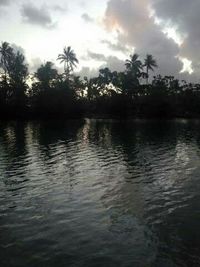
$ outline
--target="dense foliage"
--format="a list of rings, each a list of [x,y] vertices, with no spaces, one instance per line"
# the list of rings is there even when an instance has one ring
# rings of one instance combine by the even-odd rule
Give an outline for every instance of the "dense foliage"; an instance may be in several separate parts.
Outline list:
[[[188,84],[184,81],[180,81],[171,76],[167,76],[163,77],[159,75],[154,77],[149,82],[149,72],[158,67],[156,61],[152,55],[147,55],[143,64],[137,54],[133,54],[125,62],[125,69],[121,72],[112,71],[108,68],[100,69],[98,77],[80,79],[80,77],[73,74],[73,69],[79,63],[75,53],[70,47],[64,48],[63,54],[58,54],[58,60],[64,64],[64,73],[60,75],[51,61],[41,65],[34,74],[29,74],[27,65],[24,56],[21,52],[14,50],[7,42],[3,42],[0,47],[0,113],[1,118],[30,118],[53,117],[57,118],[68,117],[96,116],[97,117],[134,117],[151,118],[158,117],[162,118],[183,117],[200,117],[200,84]]]

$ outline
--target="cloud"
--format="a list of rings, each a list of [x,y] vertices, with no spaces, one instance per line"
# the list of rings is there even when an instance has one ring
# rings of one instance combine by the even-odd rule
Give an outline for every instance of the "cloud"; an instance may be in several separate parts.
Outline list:
[[[125,61],[119,59],[118,57],[114,56],[105,56],[104,54],[96,53],[95,53],[91,51],[87,51],[87,56],[83,59],[86,60],[92,60],[99,61],[101,64],[99,68],[99,69],[102,68],[107,67],[112,71],[121,71],[125,69]]]
[[[87,67],[86,66],[82,67],[80,71],[75,73],[79,76],[82,78],[86,77],[90,78],[97,77],[99,74],[99,69],[107,67],[112,71],[120,71],[124,70],[124,61],[122,61],[115,57],[110,56],[110,57],[107,58],[107,62],[100,65],[98,69],[97,68],[93,68]]]
[[[36,72],[39,67],[43,64],[42,60],[38,57],[36,58],[31,59],[29,66],[29,70],[31,74],[32,73]]]
[[[59,5],[54,5],[53,7],[52,5],[52,10],[57,11],[61,13],[66,13],[67,9],[68,8],[62,7]]]
[[[126,45],[123,45],[118,42],[116,43],[112,43],[111,41],[107,40],[101,40],[101,43],[106,44],[110,49],[114,51],[118,51],[125,52],[125,53],[129,52],[131,48]]]
[[[98,76],[99,72],[99,69],[107,67],[112,71],[123,71],[125,68],[125,61],[118,58],[118,57],[110,55],[108,56],[103,55],[105,54],[97,53],[93,52],[88,50],[86,56],[81,58],[85,61],[89,61],[94,60],[95,62],[99,62],[99,66],[94,68],[91,68],[86,66],[82,68],[80,72],[76,73],[82,77],[86,76],[91,78],[92,77]]]
[[[177,28],[177,30],[183,37],[183,41],[180,47],[180,56],[187,58],[193,62],[194,71],[200,74],[200,70],[199,66],[200,56],[199,50],[200,44],[200,29],[198,26],[200,23],[200,18],[199,14],[200,8],[200,0],[193,0],[189,1],[185,0],[175,0],[171,1],[157,0],[151,0],[151,5],[154,10],[156,16],[161,19],[163,24],[168,24]]]
[[[22,47],[17,45],[14,43],[12,43],[11,46],[15,52],[19,52],[24,55],[25,55],[25,51],[23,47],[22,49]]]
[[[8,0],[0,0],[0,14],[2,18],[6,15],[9,10],[10,6],[12,5],[10,4],[14,2],[14,0],[13,1],[9,0]]]
[[[87,4],[85,1],[80,1],[79,3],[80,7],[85,8],[86,8]]]
[[[85,22],[90,23],[94,22],[94,19],[87,14],[88,13],[83,13],[81,17]]]
[[[124,70],[125,68],[125,62],[114,56],[108,56],[106,59],[106,63],[102,64],[100,67],[100,68],[104,68],[107,67],[112,71],[117,71],[119,72]]]
[[[106,59],[105,55],[104,55],[100,53],[95,53],[91,51],[87,51],[87,54],[86,59],[92,59],[98,61],[106,61]]]
[[[53,22],[51,17],[49,13],[48,7],[44,5],[45,6],[39,7],[41,8],[31,5],[33,4],[24,4],[22,7],[21,12],[24,22],[31,24],[37,25],[50,29],[55,27],[55,23]]]
[[[155,23],[155,18],[150,15],[150,0],[143,0],[139,1],[135,0],[109,0],[108,2],[104,20],[107,31],[113,31],[117,32],[117,43],[120,44],[121,48],[126,47],[134,47],[136,52],[144,57],[147,53],[152,55],[156,58],[161,74],[172,75],[179,73],[182,68],[182,62],[178,59],[179,51],[179,46],[171,39],[167,38],[167,35],[163,33],[163,29],[162,26]]]
[[[76,72],[76,75],[80,76],[82,78],[86,77],[91,78],[98,76],[98,72],[99,73],[97,69],[86,67],[82,67],[82,69],[78,72]]]
[[[199,51],[200,43],[200,29],[198,26],[200,23],[199,9],[200,10],[200,0],[168,0],[143,0],[139,1],[135,0],[108,0],[104,21],[107,30],[117,32],[117,42],[122,47],[126,45],[132,46],[142,55],[149,53],[153,54],[157,60],[159,65],[159,70],[162,74],[178,76],[183,66],[180,58],[185,58],[191,61],[194,72],[190,77],[194,78],[200,76],[200,55]],[[168,38],[166,29],[173,31],[177,34],[181,40],[181,44],[177,44],[175,38]],[[111,45],[108,42],[107,45],[114,51],[116,47]]]
[[[7,6],[12,2],[10,0],[0,0],[0,6]]]

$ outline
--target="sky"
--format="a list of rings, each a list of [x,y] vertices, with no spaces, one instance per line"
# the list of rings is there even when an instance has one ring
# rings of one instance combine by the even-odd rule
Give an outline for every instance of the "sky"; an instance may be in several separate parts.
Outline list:
[[[85,75],[92,76],[98,74],[98,69],[106,66],[113,70],[119,71],[124,70],[124,62],[132,53],[138,53],[143,61],[146,54],[152,54],[156,60],[159,67],[153,75],[157,74],[166,75],[172,75],[180,79],[185,79],[191,81],[200,82],[200,30],[199,26],[200,20],[200,0],[194,0],[86,0],[33,0],[0,0],[0,41],[7,41],[15,47],[24,52],[28,63],[30,72],[34,72],[39,66],[47,61],[52,61],[59,70],[63,68],[56,59],[65,46],[71,46],[79,60],[79,65],[76,71],[83,76]]]

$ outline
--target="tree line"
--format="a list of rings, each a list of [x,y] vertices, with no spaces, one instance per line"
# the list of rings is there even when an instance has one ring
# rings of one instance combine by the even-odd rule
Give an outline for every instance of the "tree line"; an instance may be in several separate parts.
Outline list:
[[[148,54],[142,63],[138,54],[133,54],[124,63],[124,71],[119,72],[113,71],[106,67],[101,69],[96,77],[91,78],[85,77],[82,79],[73,72],[79,62],[75,53],[71,47],[65,47],[63,53],[59,54],[57,60],[64,65],[64,70],[62,74],[59,73],[52,62],[48,61],[40,66],[34,74],[29,74],[24,55],[19,51],[15,51],[10,44],[6,42],[2,42],[0,48],[0,118],[46,118],[81,117],[85,116],[94,117],[126,117],[147,118],[200,117],[200,85],[177,80],[174,76],[167,76],[155,75],[150,81],[149,77],[151,72],[158,67],[157,63],[153,56]]]

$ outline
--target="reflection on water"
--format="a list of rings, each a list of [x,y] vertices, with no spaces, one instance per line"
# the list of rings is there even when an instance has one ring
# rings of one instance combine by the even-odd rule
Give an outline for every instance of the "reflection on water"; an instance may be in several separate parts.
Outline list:
[[[200,266],[200,239],[199,224],[200,182],[199,178],[200,170],[200,121],[175,121],[167,122],[145,121],[79,120],[64,122],[0,122],[0,265],[5,267],[20,266],[83,266],[87,267],[94,266],[145,266]]]

